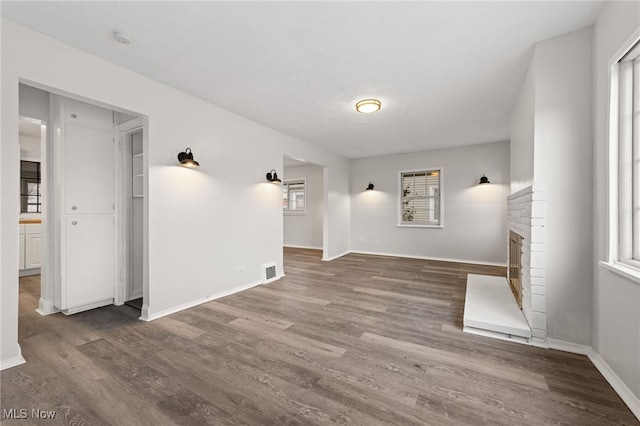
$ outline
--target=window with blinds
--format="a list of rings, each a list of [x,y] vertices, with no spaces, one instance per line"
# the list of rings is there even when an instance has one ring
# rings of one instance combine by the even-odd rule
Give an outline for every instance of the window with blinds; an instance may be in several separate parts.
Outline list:
[[[400,225],[442,226],[441,213],[441,183],[442,173],[441,169],[400,172]]]
[[[284,212],[295,213],[306,213],[305,190],[305,179],[300,179],[298,180],[284,181],[282,186],[283,196],[283,208]]]

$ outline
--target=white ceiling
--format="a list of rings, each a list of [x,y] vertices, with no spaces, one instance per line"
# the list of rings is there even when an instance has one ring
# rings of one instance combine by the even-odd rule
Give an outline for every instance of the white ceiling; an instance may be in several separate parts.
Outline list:
[[[508,140],[508,117],[523,80],[535,42],[591,25],[604,3],[591,1],[497,2],[83,2],[2,2],[2,16],[266,125],[349,158],[353,158]],[[378,113],[367,115],[355,113],[354,102],[371,96],[381,100],[383,107]],[[133,40],[131,45],[118,44],[112,37],[113,31],[124,31]]]

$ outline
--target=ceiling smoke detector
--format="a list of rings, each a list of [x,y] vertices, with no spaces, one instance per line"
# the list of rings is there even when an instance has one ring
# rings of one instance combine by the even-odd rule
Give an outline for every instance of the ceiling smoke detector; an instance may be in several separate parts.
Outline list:
[[[121,32],[114,32],[113,36],[115,39],[117,41],[122,44],[127,45],[131,44],[131,39],[125,34]]]

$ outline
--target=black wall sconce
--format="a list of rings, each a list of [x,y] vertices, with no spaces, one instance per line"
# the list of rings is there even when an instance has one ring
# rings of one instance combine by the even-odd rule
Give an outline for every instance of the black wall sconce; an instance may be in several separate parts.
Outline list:
[[[272,182],[276,183],[277,182],[281,182],[281,181],[278,177],[276,172],[275,169],[272,169],[271,171],[266,174],[266,179],[268,182]]]
[[[479,184],[486,184],[490,183],[489,179],[483,174],[483,175],[480,179]]]
[[[374,183],[373,185],[370,181],[369,183],[365,190],[373,190],[374,188]]]
[[[180,152],[177,157],[179,162],[180,162],[180,166],[185,167],[192,168],[196,168],[200,166],[198,162],[194,160],[193,155],[190,148],[186,148],[185,152]]]

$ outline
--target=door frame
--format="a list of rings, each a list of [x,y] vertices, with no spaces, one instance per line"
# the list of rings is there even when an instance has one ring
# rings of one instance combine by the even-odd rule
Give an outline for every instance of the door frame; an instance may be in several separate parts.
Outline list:
[[[143,131],[143,153],[144,151],[144,136],[146,132],[144,118],[136,118],[121,124],[115,125],[115,136],[118,143],[118,154],[116,164],[116,198],[117,202],[116,223],[117,270],[117,277],[114,295],[114,305],[122,305],[129,297],[130,282],[133,278],[131,258],[133,245],[132,238],[132,183],[131,175],[132,171],[130,137],[133,133]],[[143,277],[143,301],[147,301],[144,297],[145,281]],[[146,177],[145,168],[143,163],[143,172]],[[143,276],[145,269],[143,265]]]

